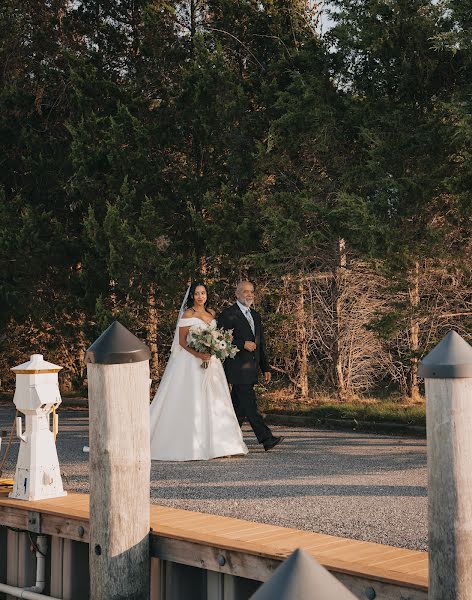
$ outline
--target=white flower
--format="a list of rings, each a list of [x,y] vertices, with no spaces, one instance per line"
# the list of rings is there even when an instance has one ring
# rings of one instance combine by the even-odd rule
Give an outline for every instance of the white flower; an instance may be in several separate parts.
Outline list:
[[[222,350],[226,349],[227,345],[225,341],[223,340],[219,342],[219,348]]]

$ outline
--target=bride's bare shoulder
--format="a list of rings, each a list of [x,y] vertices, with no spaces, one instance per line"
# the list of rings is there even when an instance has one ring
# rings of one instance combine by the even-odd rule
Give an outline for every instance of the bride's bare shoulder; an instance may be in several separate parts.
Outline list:
[[[188,309],[183,313],[182,318],[191,318],[193,316],[194,312],[192,309]]]
[[[208,308],[207,311],[212,317],[215,317],[215,313],[216,314],[214,310],[210,308]]]

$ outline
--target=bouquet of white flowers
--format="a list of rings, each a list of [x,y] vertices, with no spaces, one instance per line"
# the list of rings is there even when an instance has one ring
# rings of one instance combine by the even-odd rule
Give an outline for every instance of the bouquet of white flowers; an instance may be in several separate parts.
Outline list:
[[[233,358],[240,350],[232,344],[233,338],[233,334],[232,330],[226,330],[222,328],[218,329],[215,324],[208,327],[196,326],[191,326],[187,338],[188,346],[199,352],[212,355],[219,359],[223,362],[227,358]],[[208,362],[203,360],[201,367],[208,368]]]

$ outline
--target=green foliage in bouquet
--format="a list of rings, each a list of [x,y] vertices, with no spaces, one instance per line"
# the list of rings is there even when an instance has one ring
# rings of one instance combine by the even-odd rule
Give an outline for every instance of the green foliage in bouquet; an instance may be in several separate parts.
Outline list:
[[[206,328],[199,326],[191,326],[187,339],[189,346],[198,352],[207,353],[223,361],[228,358],[234,358],[239,350],[237,347],[232,344],[233,338],[233,334],[232,330],[226,330],[222,328],[218,329],[215,324]],[[202,366],[208,366],[204,362]]]

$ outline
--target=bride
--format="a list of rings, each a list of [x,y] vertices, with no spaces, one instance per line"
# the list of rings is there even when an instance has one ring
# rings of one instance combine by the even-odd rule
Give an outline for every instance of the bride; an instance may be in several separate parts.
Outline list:
[[[207,327],[216,323],[214,312],[207,306],[207,287],[202,282],[193,282],[187,292],[180,313],[169,360],[158,389],[150,407],[151,455],[152,460],[175,461],[204,460],[223,456],[244,454],[248,452],[234,411],[226,378],[221,361],[215,357],[198,352],[188,346],[187,337],[191,326]],[[209,361],[208,369],[201,368],[202,361]]]

